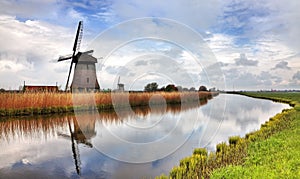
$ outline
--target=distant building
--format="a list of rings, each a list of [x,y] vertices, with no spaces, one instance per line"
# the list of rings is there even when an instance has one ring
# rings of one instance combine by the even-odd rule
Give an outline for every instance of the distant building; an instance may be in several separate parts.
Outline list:
[[[57,92],[59,91],[58,86],[40,86],[28,85],[24,85],[23,88],[23,92]]]
[[[125,85],[121,83],[120,82],[120,77],[119,75],[117,86],[117,90],[116,91],[120,92],[124,92],[125,88],[124,87]]]
[[[120,92],[124,92],[124,84],[119,83],[118,85],[117,83],[118,87],[118,91]]]

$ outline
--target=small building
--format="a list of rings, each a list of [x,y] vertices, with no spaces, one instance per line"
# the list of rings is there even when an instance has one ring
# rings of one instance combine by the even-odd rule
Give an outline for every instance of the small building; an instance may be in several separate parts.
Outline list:
[[[57,92],[59,91],[58,86],[42,86],[28,85],[24,85],[23,88],[23,92]]]

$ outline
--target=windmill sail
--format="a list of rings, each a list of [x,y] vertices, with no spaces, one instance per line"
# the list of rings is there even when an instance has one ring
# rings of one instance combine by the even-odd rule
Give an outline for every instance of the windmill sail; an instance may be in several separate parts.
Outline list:
[[[87,54],[91,55],[94,51],[95,50],[90,50],[82,53],[83,54]]]
[[[91,50],[84,52],[79,52],[80,44],[82,39],[83,31],[83,25],[82,21],[80,21],[77,28],[75,39],[73,46],[73,51],[72,55],[60,56],[58,60],[58,62],[60,61],[71,60],[71,63],[69,68],[65,91],[67,91],[69,84],[71,72],[73,69],[73,63],[75,63],[75,66],[73,80],[71,84],[70,88],[71,92],[74,89],[78,91],[80,91],[84,90],[89,91],[100,90],[100,87],[97,80],[95,63],[97,63],[97,59],[96,58],[92,56],[93,50]]]
[[[68,60],[72,58],[72,54],[68,54],[70,55],[61,56],[59,57],[58,62],[61,61],[63,61]]]
[[[74,44],[73,47],[73,52],[79,51],[81,41],[83,32],[83,28],[82,21],[80,21],[78,25],[77,31]]]
[[[77,30],[74,44],[73,49],[73,53],[70,67],[68,75],[67,82],[66,86],[65,91],[67,91],[69,81],[72,68],[73,64],[74,63],[76,62],[75,58],[75,54],[77,50],[78,51],[80,47],[80,44],[82,36],[82,30],[83,32],[82,27],[83,29],[82,25],[82,21],[80,21],[78,25],[78,26]]]

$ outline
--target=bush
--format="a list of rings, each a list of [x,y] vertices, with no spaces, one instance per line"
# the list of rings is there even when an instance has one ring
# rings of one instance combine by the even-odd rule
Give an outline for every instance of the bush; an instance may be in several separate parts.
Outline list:
[[[236,145],[240,140],[241,139],[240,136],[233,136],[229,138],[229,144],[232,145]]]
[[[195,149],[194,150],[193,155],[199,154],[200,155],[207,156],[208,154],[207,150],[204,148],[197,148]]]
[[[177,87],[174,86],[176,85],[170,84],[166,86],[165,91],[168,92],[175,92],[176,91],[177,93],[178,89]]]
[[[206,87],[204,86],[200,86],[199,89],[199,91],[208,91]]]

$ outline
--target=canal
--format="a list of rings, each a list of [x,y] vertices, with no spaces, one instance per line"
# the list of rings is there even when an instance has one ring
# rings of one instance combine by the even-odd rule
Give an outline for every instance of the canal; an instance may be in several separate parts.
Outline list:
[[[183,158],[192,154],[194,148],[205,147],[209,151],[214,151],[217,144],[223,141],[227,141],[229,136],[239,135],[243,137],[247,133],[259,129],[261,124],[283,109],[290,108],[287,104],[276,103],[268,100],[256,99],[238,95],[221,94],[208,101],[204,101],[200,104],[170,105],[153,105],[149,107],[100,112],[96,111],[82,112],[77,112],[74,114],[0,119],[0,178],[131,178],[154,177],[163,173],[168,173]]]

